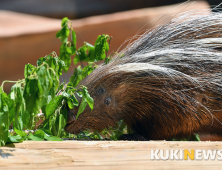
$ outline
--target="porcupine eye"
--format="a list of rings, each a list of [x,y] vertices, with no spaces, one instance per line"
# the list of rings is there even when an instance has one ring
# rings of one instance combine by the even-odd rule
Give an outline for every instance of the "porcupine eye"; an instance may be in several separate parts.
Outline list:
[[[111,101],[112,100],[108,97],[106,98],[105,98],[104,102],[106,105],[110,105]],[[97,94],[102,94],[106,91],[101,87],[100,87],[97,92]]]
[[[111,99],[109,97],[105,99],[104,102],[106,105],[110,105],[111,101]]]

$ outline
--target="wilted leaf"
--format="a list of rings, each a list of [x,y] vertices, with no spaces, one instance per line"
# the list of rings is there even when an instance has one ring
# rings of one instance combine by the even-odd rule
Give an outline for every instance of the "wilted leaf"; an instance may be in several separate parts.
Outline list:
[[[83,98],[87,99],[86,100],[86,101],[91,109],[92,111],[93,109],[94,101],[92,97],[91,98],[86,87],[83,87]]]
[[[52,99],[48,105],[47,103],[46,110],[46,119],[50,118],[48,117],[51,116],[54,112],[55,114],[56,109],[61,105],[62,101],[64,98],[64,96],[60,95],[58,96],[56,96],[53,100]]]

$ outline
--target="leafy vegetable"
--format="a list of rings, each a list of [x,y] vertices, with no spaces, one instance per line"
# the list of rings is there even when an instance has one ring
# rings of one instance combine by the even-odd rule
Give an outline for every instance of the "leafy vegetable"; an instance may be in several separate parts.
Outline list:
[[[79,83],[94,70],[97,66],[94,62],[98,61],[104,58],[104,51],[108,51],[108,45],[107,41],[110,37],[106,35],[99,36],[94,46],[86,42],[77,50],[76,45],[77,41],[75,32],[72,28],[72,22],[66,17],[62,19],[61,30],[56,33],[56,37],[60,39],[62,44],[60,48],[59,58],[54,52],[44,57],[38,58],[36,66],[29,64],[25,64],[24,75],[24,79],[16,81],[4,81],[0,88],[0,146],[4,145],[8,142],[21,142],[25,140],[53,140],[60,141],[62,136],[71,136],[63,130],[67,122],[67,107],[72,108],[79,106],[78,117],[84,110],[87,104],[92,110],[94,103],[93,98],[91,98],[85,86],[78,86]],[[60,83],[59,79],[63,72],[67,72],[71,64],[72,56],[74,56],[73,61],[75,65],[81,62],[81,66],[75,68],[74,73],[67,85],[65,87],[64,83]],[[4,83],[15,83],[12,87],[10,93],[7,95],[3,90]],[[76,95],[81,96],[82,99],[81,103],[77,100]],[[84,68],[82,62],[90,62]],[[70,36],[71,41],[68,40]],[[9,124],[11,129],[9,131]],[[44,123],[38,124],[43,121]]]

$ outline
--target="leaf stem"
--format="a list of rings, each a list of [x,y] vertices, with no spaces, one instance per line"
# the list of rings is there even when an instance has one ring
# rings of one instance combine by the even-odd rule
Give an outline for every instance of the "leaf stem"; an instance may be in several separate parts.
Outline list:
[[[20,83],[24,82],[24,79],[16,81],[12,81],[6,80],[2,82],[1,86],[2,90],[3,88],[4,83]]]

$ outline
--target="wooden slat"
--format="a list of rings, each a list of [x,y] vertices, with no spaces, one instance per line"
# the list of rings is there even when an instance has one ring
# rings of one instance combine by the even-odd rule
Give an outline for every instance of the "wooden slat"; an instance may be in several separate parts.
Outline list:
[[[220,169],[222,166],[222,161],[216,161],[206,160],[198,161],[188,160],[178,161],[174,160],[160,161],[150,159],[150,149],[206,149],[204,150],[212,149],[222,149],[222,142],[169,142],[163,141],[159,142],[155,141],[146,142],[106,141],[73,141],[53,142],[47,141],[41,142],[31,141],[27,141],[22,143],[10,144],[5,147],[0,147],[0,169],[74,169],[72,168],[81,169],[147,169],[149,166],[149,169],[199,169],[203,170],[212,169]]]

